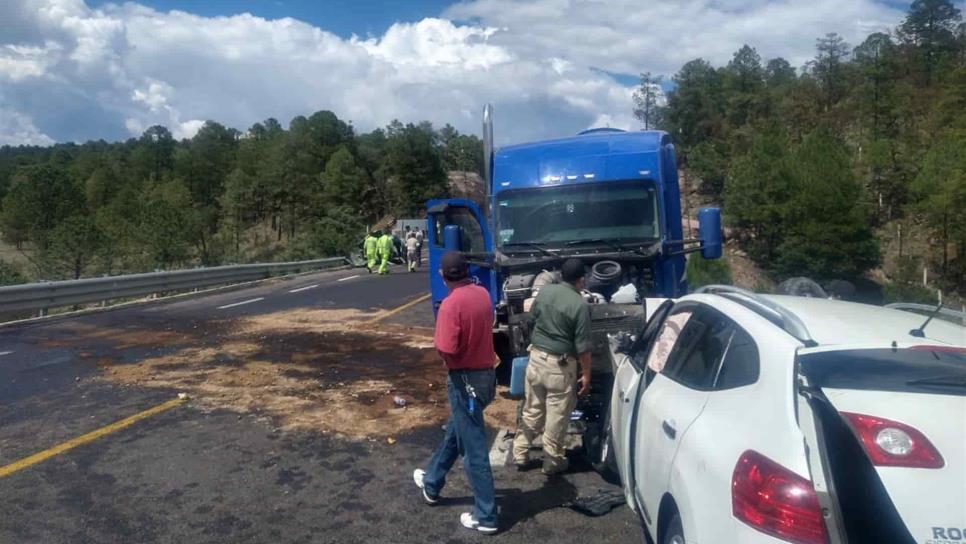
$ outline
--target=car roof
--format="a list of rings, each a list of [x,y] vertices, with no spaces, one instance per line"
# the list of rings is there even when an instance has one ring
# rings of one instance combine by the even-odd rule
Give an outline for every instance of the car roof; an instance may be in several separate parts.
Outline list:
[[[906,311],[866,304],[828,299],[781,295],[760,295],[766,299],[782,306],[800,318],[807,328],[813,340],[821,345],[837,344],[869,344],[914,343],[937,342],[961,346],[966,345],[966,327],[934,318],[925,328],[925,338],[919,338],[909,334],[911,330],[919,328],[926,321],[926,316]]]

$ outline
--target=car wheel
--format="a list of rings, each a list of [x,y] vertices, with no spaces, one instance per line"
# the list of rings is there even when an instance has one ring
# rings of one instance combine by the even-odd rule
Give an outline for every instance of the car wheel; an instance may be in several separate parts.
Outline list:
[[[617,468],[611,432],[608,425],[603,432],[599,456],[595,461],[595,469],[599,472],[605,475],[617,476]]]
[[[606,481],[613,483],[620,484],[620,479],[617,466],[611,433],[610,414],[608,412],[603,419],[603,424],[597,432],[597,446],[592,448],[587,452],[591,455],[591,461],[594,468]]]
[[[668,525],[663,538],[663,544],[685,544],[685,539],[681,519],[679,515],[676,512],[668,524]]]

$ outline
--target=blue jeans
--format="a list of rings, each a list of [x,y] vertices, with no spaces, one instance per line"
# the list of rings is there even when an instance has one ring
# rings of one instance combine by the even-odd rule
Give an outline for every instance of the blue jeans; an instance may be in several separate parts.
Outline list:
[[[490,463],[482,411],[495,397],[495,372],[491,370],[474,371],[451,371],[447,381],[447,391],[452,413],[447,423],[445,436],[431,458],[424,477],[424,488],[429,497],[436,498],[445,485],[446,475],[458,457],[463,455],[463,464],[474,495],[473,517],[483,526],[497,527],[497,514],[493,478]],[[477,396],[473,413],[469,414],[467,382],[474,388]]]

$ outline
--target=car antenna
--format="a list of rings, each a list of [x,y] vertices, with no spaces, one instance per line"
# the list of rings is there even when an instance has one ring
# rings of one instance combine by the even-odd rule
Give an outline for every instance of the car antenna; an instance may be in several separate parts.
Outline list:
[[[909,334],[914,337],[921,338],[925,338],[924,331],[925,327],[929,324],[934,317],[941,311],[943,307],[943,303],[940,301],[938,305],[935,309],[927,318],[925,322],[919,327],[915,329],[910,330]]]

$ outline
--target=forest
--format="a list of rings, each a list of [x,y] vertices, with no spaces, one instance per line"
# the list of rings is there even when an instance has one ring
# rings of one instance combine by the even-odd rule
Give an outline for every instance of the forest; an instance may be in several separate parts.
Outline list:
[[[94,142],[37,147],[0,147],[0,228],[4,242],[17,249],[27,266],[0,262],[0,283],[15,283],[29,279],[55,279],[234,263],[306,258],[346,254],[362,239],[366,225],[387,214],[418,216],[427,199],[448,193],[448,171],[480,171],[483,153],[478,137],[460,134],[449,125],[437,130],[428,123],[405,124],[395,121],[384,128],[360,135],[332,112],[324,111],[292,119],[287,129],[273,118],[255,124],[243,133],[209,120],[193,138],[177,142],[163,125],[149,128],[141,137],[120,143]]]
[[[935,291],[921,287],[924,267],[931,287],[966,295],[966,25],[959,10],[948,0],[915,0],[903,21],[892,32],[875,32],[853,46],[834,33],[817,39],[814,59],[798,69],[782,58],[763,59],[755,47],[743,45],[725,66],[716,67],[701,58],[687,62],[673,78],[674,87],[663,107],[654,92],[659,79],[645,72],[635,96],[635,113],[644,126],[665,128],[673,135],[682,165],[698,182],[697,189],[705,201],[720,204],[733,237],[754,262],[776,279],[802,275],[819,279],[857,279],[879,269],[888,297],[936,301]]]
[[[724,67],[699,58],[686,63],[671,79],[665,101],[660,95],[661,78],[645,72],[631,107],[644,128],[668,130],[675,142],[684,175],[704,202],[722,205],[730,235],[745,254],[774,279],[806,275],[820,280],[870,278],[885,284],[891,298],[935,300],[935,292],[922,286],[924,268],[931,288],[966,295],[966,28],[959,10],[948,0],[914,0],[903,22],[889,32],[875,32],[856,45],[833,33],[818,38],[814,59],[797,68],[781,57],[764,59],[752,45],[743,45]],[[177,142],[164,126],[155,126],[129,141],[0,148],[0,236],[21,259],[0,260],[0,284],[198,266],[344,254],[355,245],[366,225],[385,215],[418,216],[426,199],[448,193],[448,171],[481,171],[483,146],[478,137],[459,133],[451,126],[393,123],[362,135],[331,111],[293,118],[287,128],[273,118],[255,124],[243,132],[209,120],[193,138]]]

